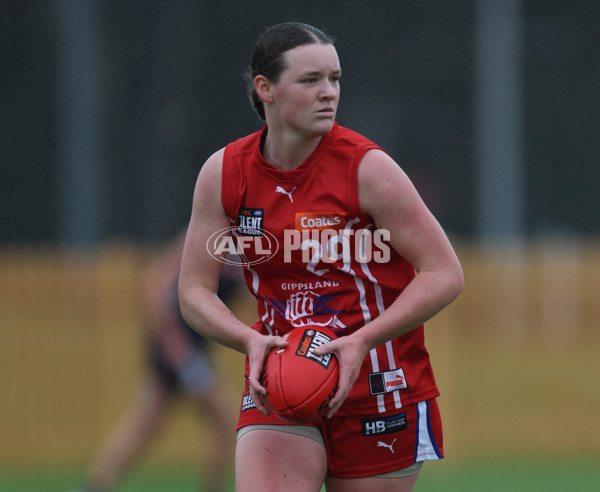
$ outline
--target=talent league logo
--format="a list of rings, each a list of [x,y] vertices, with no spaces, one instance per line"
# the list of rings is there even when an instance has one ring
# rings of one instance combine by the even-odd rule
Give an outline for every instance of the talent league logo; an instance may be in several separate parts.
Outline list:
[[[242,235],[255,236],[263,236],[264,232],[263,225],[264,213],[264,209],[241,207],[238,211],[238,221],[237,232]]]
[[[238,225],[222,229],[212,234],[207,242],[207,250],[212,257],[226,264],[239,265],[249,265],[262,263],[270,259],[279,249],[277,238],[271,233],[265,230],[263,225],[264,219],[264,210],[259,208],[240,207],[238,211]],[[251,259],[246,254],[252,252]]]

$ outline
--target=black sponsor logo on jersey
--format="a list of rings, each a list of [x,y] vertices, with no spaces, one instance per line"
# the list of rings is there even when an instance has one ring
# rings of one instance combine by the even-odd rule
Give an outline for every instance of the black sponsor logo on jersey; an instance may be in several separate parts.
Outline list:
[[[238,222],[236,230],[239,234],[251,236],[264,236],[263,231],[264,209],[243,207],[240,207],[238,211]]]
[[[296,355],[307,358],[316,362],[327,369],[332,361],[332,354],[326,354],[322,356],[318,356],[313,353],[314,349],[322,345],[331,341],[332,339],[324,333],[310,329],[304,331],[296,352]]]
[[[406,412],[386,417],[366,418],[361,418],[361,425],[362,435],[365,436],[380,435],[394,433],[407,429],[407,423]]]
[[[241,411],[245,411],[256,407],[248,391],[243,395],[243,398],[241,410]]]

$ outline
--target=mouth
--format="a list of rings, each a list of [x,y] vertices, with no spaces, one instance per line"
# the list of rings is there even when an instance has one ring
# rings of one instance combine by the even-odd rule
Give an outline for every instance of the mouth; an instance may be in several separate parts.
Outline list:
[[[335,109],[332,107],[325,107],[327,108],[323,108],[317,111],[317,114],[324,116],[331,116],[335,115]]]

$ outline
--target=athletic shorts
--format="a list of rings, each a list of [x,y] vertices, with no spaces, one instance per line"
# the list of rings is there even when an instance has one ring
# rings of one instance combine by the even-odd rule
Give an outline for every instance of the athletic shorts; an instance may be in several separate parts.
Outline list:
[[[175,367],[167,361],[157,339],[149,336],[146,342],[147,346],[147,362],[149,371],[153,373],[161,385],[169,392],[180,392],[189,393],[191,388],[185,388]],[[210,388],[214,382],[214,377],[213,362],[210,354],[205,347],[194,346],[190,342],[190,348],[194,350],[197,362],[194,374],[195,378],[199,383],[193,387],[197,390],[193,393],[201,393]]]
[[[331,419],[324,418],[313,425],[321,432],[328,459],[328,475],[338,478],[358,478],[369,477],[397,471],[427,460],[438,460],[443,458],[443,442],[441,418],[436,399],[432,399],[382,414],[353,416],[349,415],[334,415]],[[238,431],[247,425],[288,425],[273,414],[265,416],[256,408],[246,388],[243,399],[238,424]]]

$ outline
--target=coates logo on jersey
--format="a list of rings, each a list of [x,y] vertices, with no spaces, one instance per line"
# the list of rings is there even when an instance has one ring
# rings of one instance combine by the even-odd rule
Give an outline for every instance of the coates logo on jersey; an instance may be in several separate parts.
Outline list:
[[[339,230],[345,228],[347,221],[345,215],[337,213],[327,212],[306,212],[302,213],[296,213],[295,218],[295,229],[300,232],[310,230],[323,230],[328,229]]]

